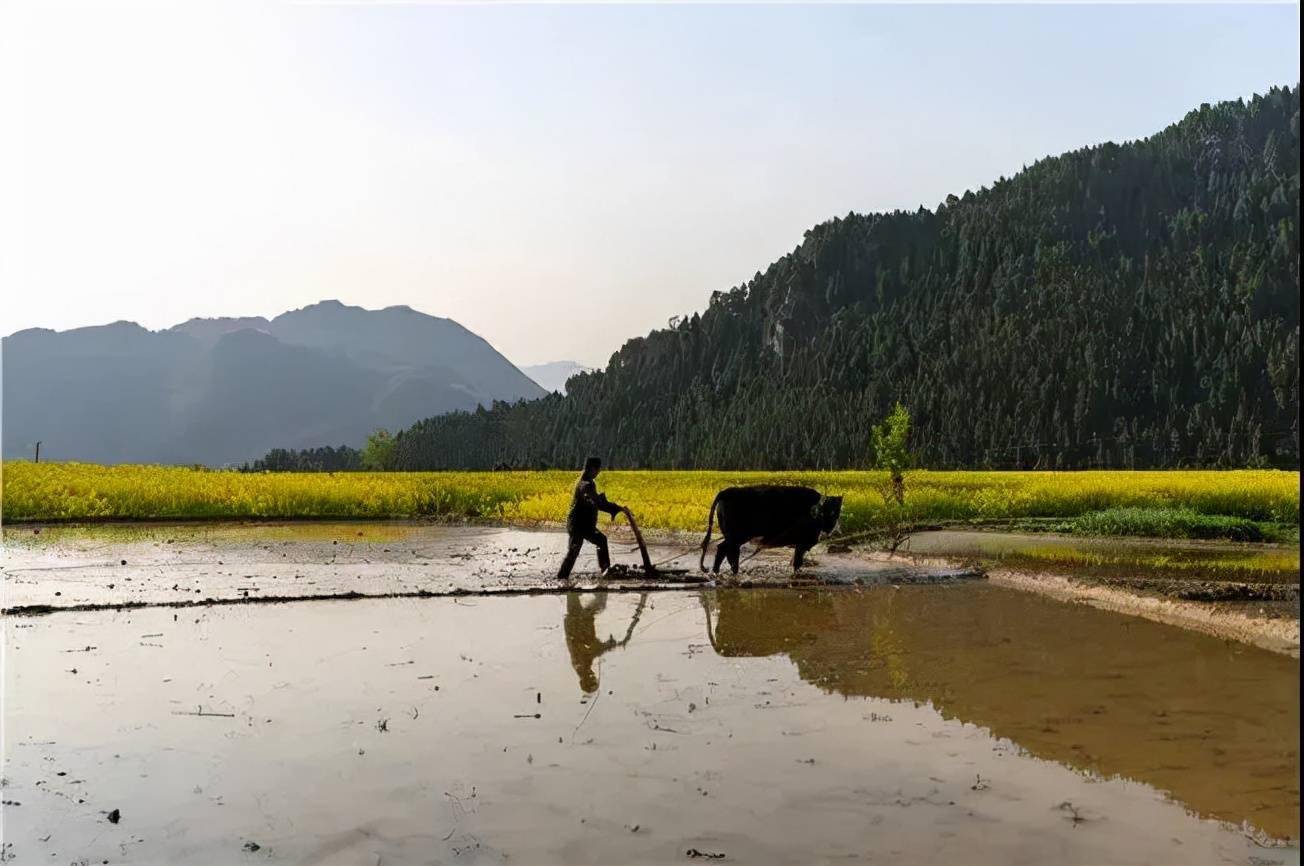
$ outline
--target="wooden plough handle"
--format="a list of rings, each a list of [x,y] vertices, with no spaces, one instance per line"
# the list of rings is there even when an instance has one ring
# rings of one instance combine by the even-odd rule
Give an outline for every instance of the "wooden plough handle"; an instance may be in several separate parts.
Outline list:
[[[646,545],[633,515],[629,508],[626,507],[622,509],[628,521],[637,542],[641,556],[644,570],[649,574],[657,572],[650,559]]]

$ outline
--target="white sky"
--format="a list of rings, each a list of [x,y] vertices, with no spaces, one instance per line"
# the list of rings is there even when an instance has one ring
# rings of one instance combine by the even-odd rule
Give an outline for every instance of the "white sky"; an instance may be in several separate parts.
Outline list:
[[[1149,135],[1197,105],[1299,81],[1298,6],[929,6],[717,7],[197,4],[77,5],[8,2],[0,19],[0,85],[7,131],[0,138],[0,332],[41,325],[61,329],[128,318],[157,329],[196,316],[273,314],[329,297],[373,308],[402,303],[463,322],[521,365],[565,358],[600,366],[623,341],[704,306],[711,291],[737,285],[798,244],[806,227],[845,212],[926,206],[1009,174],[1039,157],[1096,142]]]

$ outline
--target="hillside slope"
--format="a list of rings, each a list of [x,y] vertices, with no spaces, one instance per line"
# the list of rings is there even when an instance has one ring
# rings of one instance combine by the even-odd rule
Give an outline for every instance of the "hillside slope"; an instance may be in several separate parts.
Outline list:
[[[900,399],[916,417],[915,446],[928,465],[1041,467],[1298,464],[1299,218],[1299,90],[1297,85],[1243,102],[1205,105],[1151,138],[1121,145],[1108,143],[1045,159],[990,187],[949,199],[935,210],[846,216],[808,230],[801,245],[741,286],[713,294],[706,312],[624,344],[604,370],[572,379],[567,395],[421,421],[398,437],[399,468],[483,468],[498,464],[574,466],[589,451],[625,467],[816,468],[864,465],[872,459],[868,427]]]

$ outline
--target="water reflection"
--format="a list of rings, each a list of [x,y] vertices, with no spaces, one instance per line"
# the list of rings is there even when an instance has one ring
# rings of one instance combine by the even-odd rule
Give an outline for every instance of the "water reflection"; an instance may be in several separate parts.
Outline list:
[[[271,863],[680,863],[691,848],[748,864],[839,863],[1055,863],[1067,866],[1133,866],[1138,863],[1298,863],[1298,852],[1264,851],[1235,830],[1192,819],[1142,783],[1097,783],[1054,762],[1017,755],[1009,744],[920,706],[843,695],[944,696],[946,713],[1008,729],[1038,704],[1018,694],[1029,674],[1002,669],[1005,660],[1037,670],[1049,688],[1076,674],[1059,621],[1034,628],[1038,607],[992,601],[979,586],[876,593],[671,593],[648,598],[643,615],[637,595],[394,600],[90,612],[12,620],[5,684],[5,857],[17,863],[232,863],[254,858]],[[1125,673],[1119,707],[1139,700],[1132,691],[1198,664],[1224,665],[1133,632],[1099,628],[1096,635],[1138,651],[1156,673]],[[1266,703],[1232,685],[1228,711],[1247,727],[1220,734],[1233,744],[1249,736]],[[996,710],[971,704],[969,675],[1013,679]],[[990,631],[1013,636],[1015,649],[969,644],[1000,611]],[[1286,835],[1292,822],[1244,807],[1253,792],[1230,804]],[[586,669],[600,679],[600,700],[575,693]],[[703,634],[702,604],[710,610],[714,653]],[[1177,784],[1177,794],[1197,803],[1199,793]],[[1183,709],[1164,697],[1171,717]],[[104,816],[121,809],[117,827]]]
[[[595,671],[595,662],[604,654],[612,650],[626,646],[632,637],[647,602],[647,593],[641,594],[623,639],[618,640],[609,635],[604,641],[597,637],[596,622],[598,614],[602,613],[607,607],[608,594],[604,592],[585,596],[575,593],[566,593],[566,612],[563,622],[564,634],[572,665],[578,677],[581,690],[587,695],[597,691],[600,682]]]
[[[1274,835],[1299,838],[1299,664],[1296,660],[1158,624],[990,586],[810,592],[725,590],[702,593],[711,645],[726,658],[787,654],[803,679],[833,693],[930,703],[945,716],[988,728],[1036,756],[1096,774],[1136,779],[1170,793],[1201,815],[1237,822],[1247,820]]]

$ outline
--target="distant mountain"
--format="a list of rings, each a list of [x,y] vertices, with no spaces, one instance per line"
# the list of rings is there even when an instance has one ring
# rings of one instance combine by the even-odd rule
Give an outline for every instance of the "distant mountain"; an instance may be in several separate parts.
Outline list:
[[[526,366],[520,368],[527,376],[546,390],[559,393],[566,393],[566,381],[576,374],[592,372],[593,368],[583,366],[573,361],[555,361],[543,364]]]
[[[251,460],[274,448],[304,448],[329,443],[360,443],[377,426],[397,429],[433,414],[541,396],[547,393],[477,335],[452,320],[427,315],[403,306],[374,311],[327,300],[268,320],[260,317],[195,319],[156,333],[129,322],[57,332],[41,328],[22,331],[3,339],[3,456],[30,457],[35,440],[42,441],[42,455],[58,460],[224,464]]]

